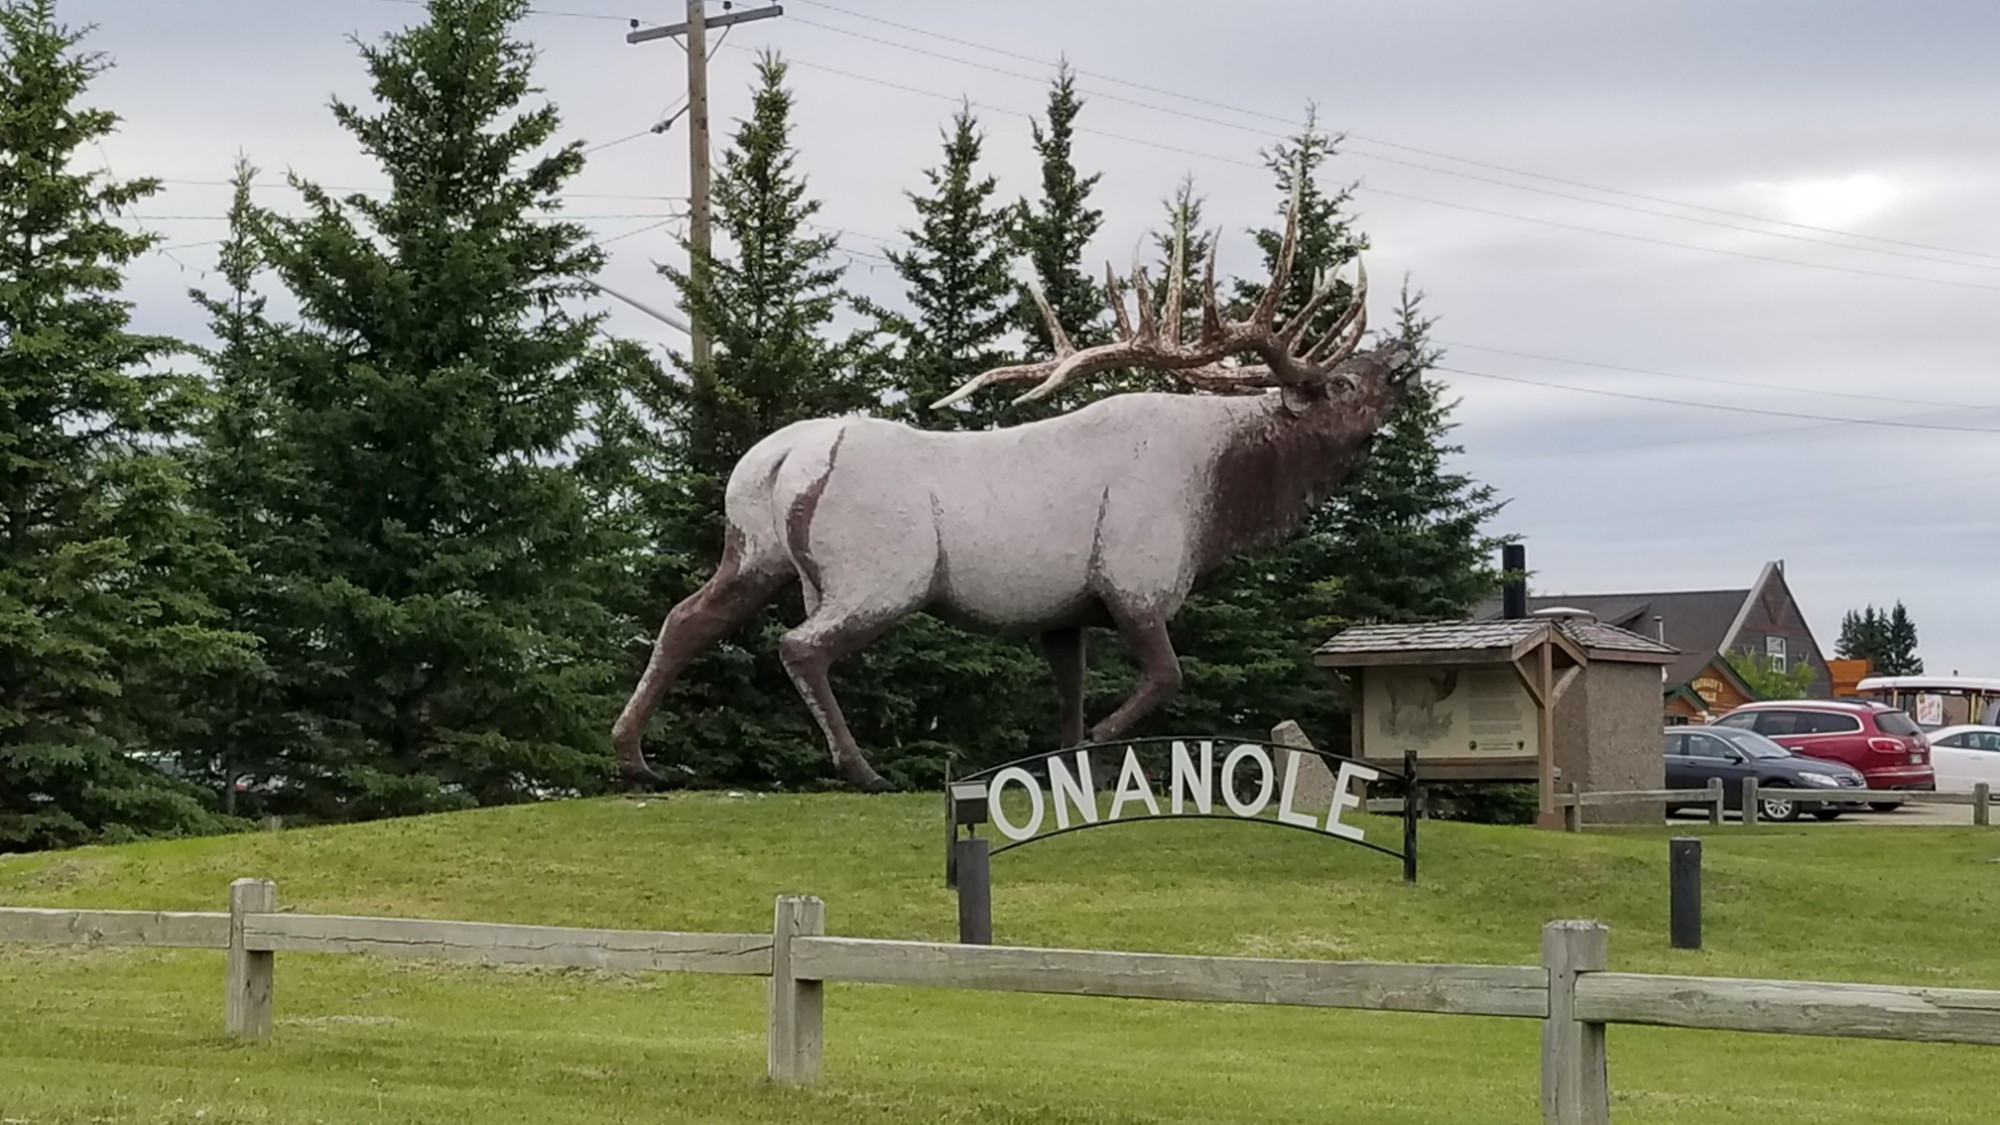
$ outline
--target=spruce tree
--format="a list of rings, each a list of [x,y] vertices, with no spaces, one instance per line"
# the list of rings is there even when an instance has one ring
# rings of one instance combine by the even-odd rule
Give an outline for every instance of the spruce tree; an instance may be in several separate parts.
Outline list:
[[[1446,459],[1463,451],[1449,439],[1455,402],[1444,398],[1442,386],[1421,376],[1438,360],[1439,352],[1428,342],[1433,321],[1422,313],[1421,298],[1404,285],[1396,312],[1398,334],[1411,345],[1419,366],[1402,404],[1376,439],[1370,455],[1342,493],[1332,499],[1314,523],[1332,539],[1339,583],[1333,599],[1333,625],[1365,621],[1414,622],[1461,617],[1500,584],[1493,560],[1502,541],[1483,531],[1502,506],[1493,488],[1446,467]]]
[[[1918,639],[1916,628],[1900,599],[1886,616],[1884,669],[1882,675],[1922,675],[1924,668],[1923,661],[1917,654]]]
[[[699,367],[675,352],[671,370],[650,369],[632,389],[638,406],[633,508],[643,532],[640,599],[626,608],[639,643],[629,644],[625,686],[635,683],[666,610],[712,575],[722,548],[724,487],[736,462],[756,441],[793,421],[865,410],[877,402],[864,362],[874,355],[864,335],[835,336],[832,322],[847,300],[833,256],[835,236],[815,232],[819,205],[797,163],[785,62],[767,53],[759,59],[750,112],[725,148],[713,186],[717,245],[699,270],[661,267],[714,342],[710,362]],[[648,757],[695,783],[811,787],[831,781],[820,734],[777,659],[777,638],[804,612],[795,588],[779,598],[749,627],[693,662],[663,703],[649,733]]]
[[[1862,610],[1850,610],[1843,616],[1840,633],[1836,645],[1836,654],[1841,659],[1868,661],[1877,671],[1883,664],[1887,648],[1886,621],[1871,603]]]
[[[1047,302],[1074,343],[1081,347],[1103,340],[1106,309],[1102,288],[1082,266],[1083,251],[1102,226],[1103,213],[1087,203],[1102,174],[1079,175],[1073,156],[1075,121],[1085,103],[1076,92],[1073,71],[1064,59],[1049,91],[1045,122],[1031,120],[1030,128],[1041,171],[1041,195],[1034,204],[1023,198],[1015,204],[1012,231],[1016,247],[1027,258]],[[1043,317],[1032,300],[1023,293],[1016,303],[1015,323],[1028,339],[1031,355],[1051,355],[1054,347]]]
[[[249,638],[225,629],[207,591],[235,565],[210,524],[189,508],[185,475],[174,449],[196,402],[196,381],[162,369],[178,349],[172,340],[130,332],[128,304],[117,297],[125,269],[155,242],[118,224],[117,214],[158,191],[157,180],[116,181],[83,168],[79,155],[115,129],[116,115],[78,103],[105,62],[78,49],[84,35],[57,23],[52,0],[14,0],[0,5],[0,259],[0,602],[0,852],[214,828],[213,795],[168,777],[182,772],[214,785],[202,747],[204,731],[190,710],[204,677],[249,664]]]
[[[1008,209],[993,205],[996,180],[978,169],[984,140],[968,107],[960,107],[944,134],[942,164],[924,172],[931,194],[908,193],[917,214],[917,225],[904,231],[913,248],[887,254],[904,283],[912,313],[906,315],[863,304],[900,343],[900,356],[889,369],[886,388],[895,395],[889,413],[928,428],[984,428],[1020,420],[1018,410],[1008,413],[1005,399],[985,395],[936,412],[929,405],[953,391],[968,378],[1015,358],[1003,345],[1015,320],[1016,288],[1009,275]]]
[[[650,395],[671,436],[683,495],[681,518],[701,535],[700,559],[709,566],[720,556],[722,491],[733,465],[757,440],[794,421],[874,406],[873,387],[859,373],[865,337],[834,338],[830,326],[846,300],[832,255],[838,241],[832,233],[813,233],[821,203],[810,197],[791,136],[793,95],[785,85],[787,67],[780,57],[768,53],[759,58],[751,111],[725,151],[712,187],[715,232],[727,249],[711,252],[698,270],[663,265],[660,272],[682,293],[687,312],[704,326],[713,345],[710,362],[699,367],[677,352],[670,357],[676,373],[663,374]]]
[[[583,433],[582,406],[598,392],[592,350],[598,319],[567,310],[603,259],[580,226],[550,216],[583,160],[580,144],[556,145],[557,109],[532,102],[532,48],[512,36],[527,0],[429,0],[426,21],[361,47],[375,105],[333,101],[333,114],[391,185],[386,197],[344,196],[294,177],[307,209],[303,217],[258,216],[258,252],[300,305],[300,323],[273,332],[260,349],[269,368],[271,458],[282,472],[239,502],[271,525],[255,542],[276,602],[263,630],[285,704],[316,735],[309,759],[300,761],[318,815],[364,816],[514,799],[598,785],[608,772],[618,636],[589,578],[604,544],[576,475],[560,463]]]
[[[1917,632],[1906,608],[1900,600],[1888,609],[1878,609],[1870,603],[1859,611],[1850,610],[1843,616],[1840,633],[1836,645],[1836,655],[1842,659],[1868,660],[1874,675],[1917,675],[1923,672],[1923,662],[1917,654]]]

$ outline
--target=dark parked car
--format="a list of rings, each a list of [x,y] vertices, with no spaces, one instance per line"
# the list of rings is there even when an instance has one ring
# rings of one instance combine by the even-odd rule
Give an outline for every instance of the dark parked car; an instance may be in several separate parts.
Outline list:
[[[1798,754],[1845,763],[1863,772],[1873,790],[1935,790],[1936,782],[1926,737],[1910,715],[1877,701],[1792,700],[1752,702],[1736,708],[1716,722],[1715,726],[1752,730]],[[1901,801],[1871,803],[1878,812],[1900,808]]]
[[[1843,806],[1812,801],[1803,794],[1789,791],[1834,788],[1866,789],[1867,783],[1862,773],[1842,763],[1801,756],[1752,731],[1711,725],[1668,727],[1665,732],[1666,780],[1669,789],[1705,788],[1712,777],[1723,780],[1726,807],[1741,808],[1745,778],[1755,777],[1759,789],[1758,814],[1763,820],[1792,821],[1807,813],[1823,821],[1838,818]]]

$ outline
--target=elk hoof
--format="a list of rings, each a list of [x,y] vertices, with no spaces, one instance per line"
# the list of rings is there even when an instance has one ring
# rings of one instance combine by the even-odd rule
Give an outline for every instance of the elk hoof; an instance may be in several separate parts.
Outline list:
[[[618,773],[618,780],[628,792],[664,792],[672,787],[672,781],[653,770],[650,766],[641,763],[635,765],[621,764]]]

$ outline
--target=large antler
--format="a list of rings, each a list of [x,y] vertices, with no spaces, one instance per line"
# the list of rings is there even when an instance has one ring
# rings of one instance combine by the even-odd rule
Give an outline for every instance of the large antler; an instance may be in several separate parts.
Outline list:
[[[1040,399],[1072,380],[1128,366],[1173,373],[1199,389],[1228,393],[1324,381],[1355,351],[1366,328],[1366,273],[1357,260],[1357,278],[1349,307],[1332,327],[1308,342],[1305,337],[1312,321],[1335,291],[1336,275],[1322,271],[1306,304],[1280,326],[1276,313],[1288,285],[1297,248],[1299,193],[1295,182],[1278,259],[1271,278],[1247,320],[1225,320],[1215,290],[1215,248],[1212,240],[1202,284],[1202,326],[1195,340],[1182,342],[1182,278],[1186,237],[1185,224],[1177,226],[1170,276],[1157,311],[1145,271],[1134,268],[1133,283],[1137,298],[1137,327],[1128,317],[1123,286],[1107,266],[1106,293],[1120,338],[1110,343],[1076,349],[1038,287],[1029,289],[1048,327],[1055,354],[1043,361],[996,368],[979,374],[933,405],[933,409],[947,407],[992,384],[1020,382],[1038,383],[1013,401],[1017,404]],[[1221,361],[1247,353],[1263,361],[1257,365],[1229,366]]]

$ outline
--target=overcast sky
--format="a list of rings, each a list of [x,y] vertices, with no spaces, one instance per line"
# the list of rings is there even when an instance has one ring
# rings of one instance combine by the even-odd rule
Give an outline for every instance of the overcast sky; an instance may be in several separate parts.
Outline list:
[[[970,98],[987,132],[986,160],[1008,198],[1037,189],[1027,130],[1059,53],[1084,72],[1079,164],[1104,173],[1095,198],[1108,220],[1089,260],[1127,262],[1178,179],[1191,174],[1223,236],[1223,267],[1253,266],[1246,226],[1266,223],[1276,200],[1257,154],[1315,101],[1324,123],[1348,137],[1328,179],[1356,182],[1379,323],[1388,319],[1393,281],[1408,273],[1440,320],[1467,469],[1510,501],[1496,529],[1525,536],[1538,594],[1747,587],[1767,560],[1781,559],[1823,646],[1831,650],[1845,608],[1902,599],[1918,621],[1928,671],[2000,676],[2000,386],[2000,239],[1991,203],[2000,196],[2000,6],[1976,2],[1473,0],[1351,0],[1341,3],[1008,0],[1004,3],[785,0],[786,16],[737,27],[715,53],[711,80],[718,150],[745,111],[754,48],[773,46],[792,61],[802,166],[851,254],[853,288],[892,301],[898,290],[878,254],[912,221],[904,194],[937,159],[938,129],[959,97]],[[100,25],[90,44],[116,62],[93,96],[126,120],[101,154],[117,174],[170,180],[142,212],[169,244],[131,279],[143,325],[198,337],[200,318],[184,294],[212,264],[228,172],[239,150],[265,170],[267,205],[287,204],[286,170],[345,187],[383,182],[326,111],[329,96],[368,96],[351,36],[373,39],[422,15],[408,0],[67,0],[65,19]],[[649,263],[669,257],[686,187],[686,134],[640,135],[682,96],[685,56],[673,41],[626,45],[626,18],[678,20],[677,0],[551,0],[522,29],[542,50],[539,77],[572,135],[598,145],[568,204],[611,244],[607,283],[664,305],[674,296]],[[614,304],[616,331],[667,342],[673,330]]]

